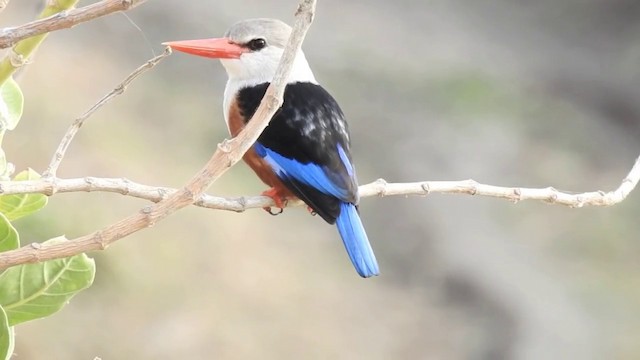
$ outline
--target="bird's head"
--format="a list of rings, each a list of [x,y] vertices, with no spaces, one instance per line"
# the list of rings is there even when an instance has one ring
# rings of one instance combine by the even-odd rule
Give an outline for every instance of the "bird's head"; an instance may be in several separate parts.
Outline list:
[[[285,46],[291,33],[291,27],[280,20],[262,18],[245,20],[239,22],[230,27],[222,38],[191,40],[166,42],[164,44],[178,51],[200,56],[219,59],[225,68],[230,80],[255,83],[270,82],[274,76]],[[312,73],[302,51],[297,54],[293,67],[290,81],[315,81]]]

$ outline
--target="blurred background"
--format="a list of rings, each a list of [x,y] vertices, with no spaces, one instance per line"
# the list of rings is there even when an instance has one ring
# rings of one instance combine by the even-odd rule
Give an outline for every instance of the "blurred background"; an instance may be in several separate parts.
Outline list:
[[[335,229],[297,207],[273,218],[259,209],[238,213],[189,208],[94,255],[98,268],[94,286],[75,297],[61,313],[17,327],[16,359],[354,359],[632,359],[640,358],[640,195],[637,191],[616,207],[575,209],[527,201],[515,205],[503,200],[446,195],[362,199],[361,212],[383,275],[363,281],[353,270]],[[362,184],[381,178],[396,182],[468,179],[501,186],[553,187],[574,191],[609,190],[617,187],[640,152],[640,7],[637,0],[414,0],[320,0],[304,49],[318,80],[338,99],[351,124],[354,157]],[[219,36],[235,21],[252,17],[276,17],[292,23],[296,0],[173,1],[152,0],[125,15],[117,14],[52,34],[19,79],[26,98],[25,114],[17,129],[4,137],[7,156],[19,170],[30,167],[42,172],[69,124],[143,62],[162,51],[162,41]],[[127,92],[89,119],[74,142],[58,174],[63,177],[124,177],[150,185],[181,186],[198,170],[226,135],[221,106],[226,75],[218,62],[176,53],[130,86]],[[146,202],[108,193],[57,194],[43,211],[17,223],[23,242],[44,240],[62,234],[75,238],[140,209]],[[254,195],[266,189],[244,164],[237,164],[208,193],[227,196]],[[43,1],[12,1],[0,18],[0,26],[18,25],[35,18]]]

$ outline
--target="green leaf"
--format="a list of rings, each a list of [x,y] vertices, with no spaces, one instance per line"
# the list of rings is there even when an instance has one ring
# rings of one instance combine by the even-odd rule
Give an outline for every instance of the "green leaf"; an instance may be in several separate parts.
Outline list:
[[[18,248],[20,244],[18,232],[4,215],[0,214],[0,252],[11,250]]]
[[[20,88],[13,78],[8,78],[5,82],[0,85],[0,131],[4,132],[6,130],[13,130],[17,125],[21,117],[23,112],[24,99]]]
[[[4,214],[10,221],[12,221],[24,216],[31,214],[41,209],[47,204],[48,198],[42,194],[20,194],[18,195],[6,195],[0,196],[0,213]],[[35,171],[30,169],[18,173],[13,179],[18,181],[39,179],[40,175]]]
[[[9,325],[13,325],[30,320],[47,316],[59,311],[75,294],[91,285],[95,274],[95,261],[84,254],[80,254],[72,257],[47,261],[42,263],[21,265],[9,268],[0,275],[0,305],[4,307],[9,320]],[[69,241],[63,237],[50,239],[45,243]]]
[[[4,310],[0,305],[0,360],[6,360],[10,359],[13,353],[15,344],[14,339],[14,334],[13,327],[9,326],[8,319]]]

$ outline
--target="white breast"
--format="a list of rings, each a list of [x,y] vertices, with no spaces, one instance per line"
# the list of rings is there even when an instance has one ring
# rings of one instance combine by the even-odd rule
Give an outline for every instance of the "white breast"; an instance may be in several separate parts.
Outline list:
[[[240,89],[244,87],[240,82],[236,81],[228,80],[225,87],[223,105],[223,109],[225,122],[228,130],[230,133],[229,120],[229,112],[231,104],[237,93]]]

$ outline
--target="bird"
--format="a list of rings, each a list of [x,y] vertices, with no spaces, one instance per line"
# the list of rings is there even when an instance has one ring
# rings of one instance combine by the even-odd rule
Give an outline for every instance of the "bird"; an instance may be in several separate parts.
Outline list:
[[[344,114],[337,102],[317,81],[302,50],[298,50],[284,92],[282,105],[258,139],[243,157],[244,161],[270,189],[262,193],[272,198],[277,207],[284,209],[287,199],[301,199],[313,213],[318,215],[328,223],[336,225],[351,262],[360,276],[366,278],[379,275],[379,267],[359,214],[359,198],[357,178],[350,150],[350,134]],[[275,74],[292,29],[284,22],[276,19],[258,18],[239,21],[231,26],[221,38],[174,41],[162,43],[175,50],[189,54],[220,60],[228,76],[224,92],[223,108],[225,121],[231,136],[237,136],[254,114]]]

